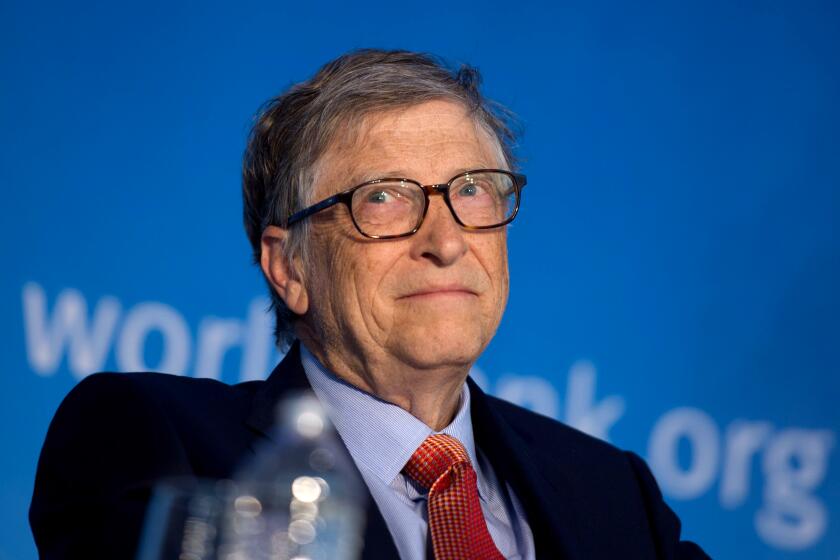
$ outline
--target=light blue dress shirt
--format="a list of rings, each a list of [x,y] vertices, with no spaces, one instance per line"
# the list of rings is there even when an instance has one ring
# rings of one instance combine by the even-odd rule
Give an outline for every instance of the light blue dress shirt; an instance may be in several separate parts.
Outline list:
[[[406,411],[344,382],[328,370],[302,345],[301,350],[302,365],[310,383],[350,453],[383,517],[403,560],[425,560],[429,554],[426,491],[400,472],[414,452],[426,438],[434,433],[445,433],[459,440],[464,446],[476,471],[480,504],[494,543],[505,558],[531,560],[535,558],[533,536],[521,505],[509,484],[501,484],[487,458],[475,447],[470,411],[470,394],[467,384],[463,386],[458,412],[452,422],[440,432],[436,432]]]

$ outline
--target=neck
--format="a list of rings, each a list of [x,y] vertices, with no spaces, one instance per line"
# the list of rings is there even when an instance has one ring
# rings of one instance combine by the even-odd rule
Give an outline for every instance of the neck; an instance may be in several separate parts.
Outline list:
[[[457,412],[463,385],[469,372],[469,366],[446,366],[427,368],[416,368],[390,356],[380,357],[374,360],[357,358],[349,359],[340,352],[329,349],[308,337],[301,337],[301,341],[322,364],[341,379],[360,389],[407,411],[435,431],[439,431],[451,423]]]

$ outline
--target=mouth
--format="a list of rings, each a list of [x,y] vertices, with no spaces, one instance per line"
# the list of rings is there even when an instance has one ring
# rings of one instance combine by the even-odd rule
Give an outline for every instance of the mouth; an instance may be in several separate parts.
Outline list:
[[[439,298],[478,297],[478,294],[474,291],[461,285],[448,285],[444,286],[426,287],[397,298],[400,299],[411,299],[413,300]]]

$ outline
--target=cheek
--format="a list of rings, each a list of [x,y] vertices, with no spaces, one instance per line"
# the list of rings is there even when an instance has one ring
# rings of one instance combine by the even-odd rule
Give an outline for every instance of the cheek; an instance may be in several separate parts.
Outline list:
[[[360,301],[379,312],[389,307],[390,297],[398,286],[399,278],[398,269],[399,255],[394,253],[385,243],[381,242],[377,245],[368,245],[358,256],[353,272]]]
[[[498,236],[486,239],[486,243],[476,249],[479,259],[489,279],[490,284],[489,297],[485,300],[484,311],[489,322],[496,324],[500,321],[506,305],[509,289],[509,279],[506,238],[503,231]]]
[[[327,314],[335,317],[340,322],[340,316],[345,314],[347,305],[355,291],[353,287],[355,274],[354,269],[356,265],[352,249],[352,239],[334,228],[321,227],[313,229],[310,248],[310,265],[307,270],[309,293],[310,299]]]
[[[492,237],[481,239],[481,244],[476,247],[476,252],[480,261],[497,293],[502,294],[506,296],[509,282],[507,252],[506,236],[503,231]]]
[[[399,256],[386,243],[378,242],[365,243],[357,241],[350,251],[343,251],[336,257],[343,262],[333,271],[343,287],[341,296],[344,300],[339,303],[345,312],[353,315],[364,324],[367,331],[372,334],[390,329],[394,321],[393,295],[397,286],[398,278],[396,271]]]

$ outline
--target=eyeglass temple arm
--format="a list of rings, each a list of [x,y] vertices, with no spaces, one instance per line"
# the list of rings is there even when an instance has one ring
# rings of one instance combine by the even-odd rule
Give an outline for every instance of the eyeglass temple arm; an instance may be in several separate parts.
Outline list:
[[[295,223],[304,219],[322,210],[341,202],[345,193],[340,193],[338,194],[323,200],[318,203],[293,214],[286,220],[284,227],[287,228]]]

